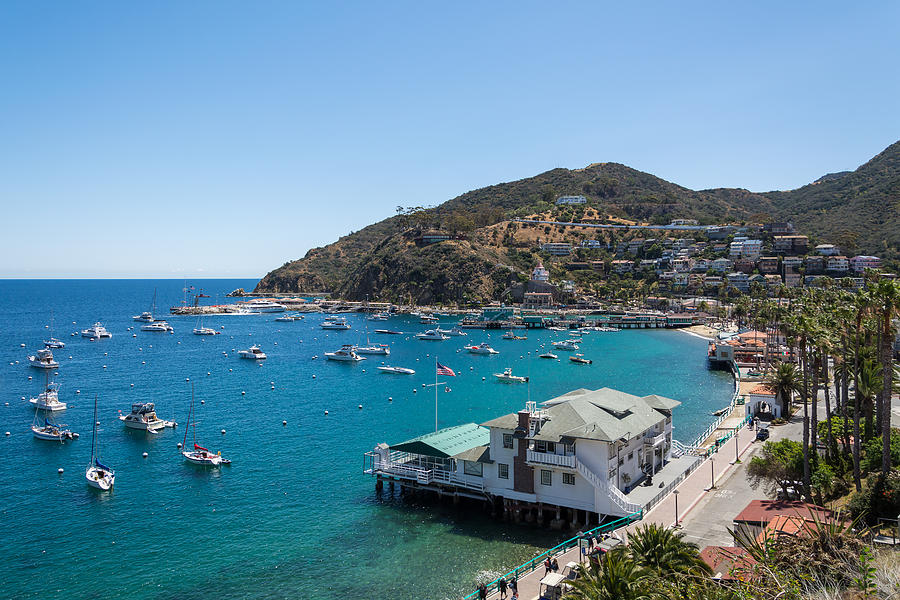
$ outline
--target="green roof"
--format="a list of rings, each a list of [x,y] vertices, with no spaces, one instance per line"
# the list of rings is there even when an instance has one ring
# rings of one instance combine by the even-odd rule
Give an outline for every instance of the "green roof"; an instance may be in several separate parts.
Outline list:
[[[401,451],[441,458],[449,458],[477,447],[489,444],[490,436],[490,430],[474,423],[470,423],[443,429],[430,433],[390,446],[391,450]]]

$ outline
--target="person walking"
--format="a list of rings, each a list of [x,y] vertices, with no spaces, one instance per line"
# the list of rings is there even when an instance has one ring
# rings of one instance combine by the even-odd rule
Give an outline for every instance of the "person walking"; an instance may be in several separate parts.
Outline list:
[[[544,563],[545,569],[545,576],[550,573],[552,569],[552,565],[550,557],[549,556],[545,559]]]
[[[479,600],[486,600],[487,596],[487,590],[485,585],[481,583],[478,587],[478,596]]]
[[[508,585],[505,579],[501,577],[497,584],[501,599],[506,599],[507,589]]]
[[[559,564],[557,559],[553,557],[551,564],[551,568],[552,572],[557,573],[559,570]]]
[[[513,598],[518,598],[517,584],[517,580],[514,576],[508,583],[510,591],[511,591]]]

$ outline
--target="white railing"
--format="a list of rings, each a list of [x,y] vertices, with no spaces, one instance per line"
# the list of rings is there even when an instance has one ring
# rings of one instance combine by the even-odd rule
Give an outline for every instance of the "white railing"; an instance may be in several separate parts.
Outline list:
[[[469,489],[480,491],[484,490],[483,482],[471,481],[445,469],[424,467],[411,465],[406,461],[399,461],[394,458],[394,454],[410,456],[406,453],[393,453],[390,459],[386,461],[382,460],[380,456],[375,453],[367,453],[366,457],[371,457],[371,465],[364,470],[368,474],[377,475],[382,474],[415,481],[420,484],[427,485],[435,482],[462,487]]]
[[[629,514],[639,512],[643,509],[640,505],[630,502],[624,494],[618,489],[612,486],[606,484],[594,473],[576,458],[575,463],[577,471],[595,487],[602,492],[606,492],[610,499],[622,510]]]
[[[653,436],[645,433],[644,439],[644,443],[653,446],[655,446],[665,442],[666,435],[664,431],[663,433]]]
[[[542,464],[565,467],[575,469],[575,455],[562,455],[538,452],[528,449],[526,452],[526,461]]]

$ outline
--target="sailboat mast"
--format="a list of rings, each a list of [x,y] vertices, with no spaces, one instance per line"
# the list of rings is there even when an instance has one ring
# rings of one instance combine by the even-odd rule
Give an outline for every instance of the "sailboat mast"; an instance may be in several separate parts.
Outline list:
[[[191,420],[193,408],[193,381],[192,384],[192,388],[191,403],[189,409],[188,420],[187,425],[185,428],[184,440],[183,441],[182,447],[186,452],[186,439],[188,430],[191,425]]]
[[[99,396],[95,395],[95,400],[93,417],[92,426],[92,438],[91,457],[90,464],[93,465],[94,464],[95,450],[96,437],[97,429],[97,407],[98,397]]]

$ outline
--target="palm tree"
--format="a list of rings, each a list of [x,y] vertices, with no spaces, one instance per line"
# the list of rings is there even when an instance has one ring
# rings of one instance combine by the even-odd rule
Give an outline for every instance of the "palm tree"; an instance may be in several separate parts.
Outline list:
[[[871,292],[873,307],[880,321],[880,357],[883,376],[879,416],[881,423],[881,433],[883,442],[882,451],[882,476],[886,476],[890,470],[891,465],[890,442],[890,408],[893,366],[892,367],[893,350],[892,346],[895,335],[892,319],[896,313],[900,312],[900,285],[893,279],[880,279]]]
[[[644,588],[644,578],[638,566],[630,560],[624,548],[618,548],[609,552],[604,556],[600,565],[594,563],[577,579],[571,582],[573,590],[567,593],[565,598],[575,600],[649,600],[650,596]]]
[[[694,545],[683,540],[683,533],[677,533],[652,523],[638,529],[629,536],[628,552],[631,559],[644,573],[661,577],[677,574],[712,574],[709,566],[699,558],[699,549]]]
[[[790,413],[791,400],[794,393],[798,392],[800,387],[799,374],[795,366],[788,362],[781,362],[776,365],[775,369],[767,374],[765,381],[766,385],[775,393],[776,400],[780,401],[782,418],[787,418]]]

